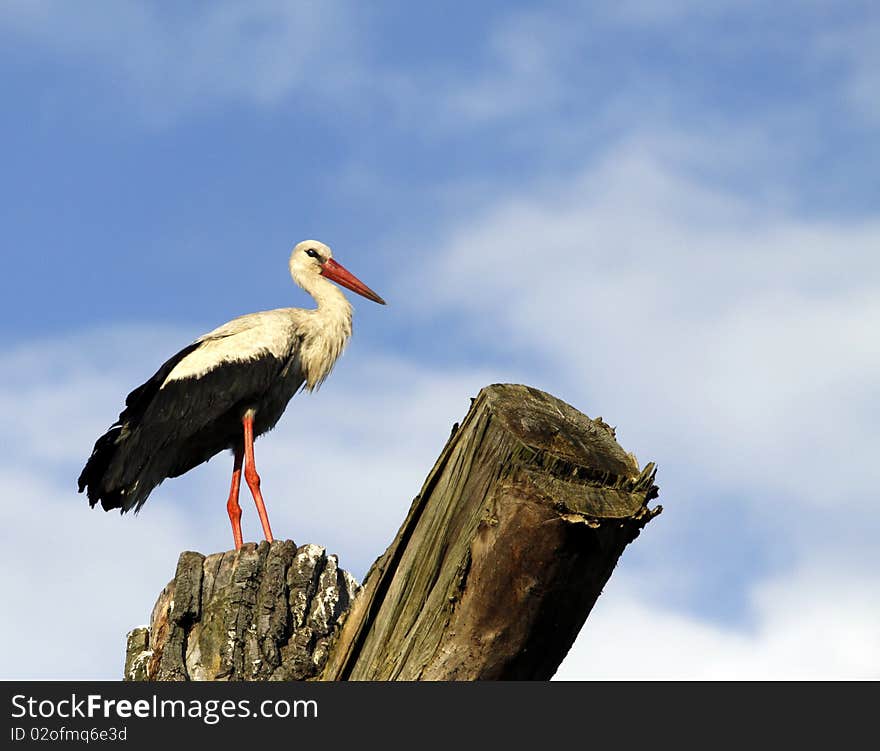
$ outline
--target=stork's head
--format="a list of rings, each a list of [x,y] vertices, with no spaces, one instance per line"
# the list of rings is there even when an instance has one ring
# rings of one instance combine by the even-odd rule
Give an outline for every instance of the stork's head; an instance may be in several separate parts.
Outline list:
[[[291,254],[289,265],[291,274],[295,281],[309,291],[309,281],[321,277],[331,280],[369,299],[383,305],[387,304],[382,298],[333,259],[330,247],[325,244],[315,240],[306,240],[297,244]]]

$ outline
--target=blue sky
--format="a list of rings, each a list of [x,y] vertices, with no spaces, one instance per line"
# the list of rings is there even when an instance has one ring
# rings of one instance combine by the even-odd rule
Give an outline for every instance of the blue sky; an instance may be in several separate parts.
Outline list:
[[[92,512],[72,488],[95,437],[114,419],[128,390],[192,337],[240,313],[309,302],[286,276],[288,250],[307,236],[330,243],[337,258],[391,302],[387,309],[356,301],[355,337],[332,378],[318,394],[297,396],[279,428],[257,446],[272,523],[283,536],[326,545],[359,577],[390,540],[447,434],[480,386],[496,381],[528,382],[616,425],[624,448],[658,464],[664,512],[626,553],[559,677],[879,677],[880,590],[876,516],[880,293],[880,13],[868,2],[646,2],[525,4],[212,2],[181,6],[133,1],[5,2],[0,10],[3,169],[0,192],[7,261],[0,294],[2,430],[13,439],[0,463],[5,488],[2,584],[33,616],[26,621],[10,608],[0,619],[5,644],[48,638],[52,610],[41,594],[50,587],[72,628],[96,638],[75,650],[62,643],[39,676],[21,655],[2,655],[3,677],[117,677],[125,630],[143,621],[182,549],[222,550],[230,544],[224,507],[229,462],[225,455],[156,491],[137,519]],[[22,574],[20,562],[37,538],[53,542],[57,556]],[[656,646],[649,655],[630,655],[630,644],[648,634]],[[253,539],[260,528],[246,507],[245,534]],[[113,612],[94,598],[113,591]]]

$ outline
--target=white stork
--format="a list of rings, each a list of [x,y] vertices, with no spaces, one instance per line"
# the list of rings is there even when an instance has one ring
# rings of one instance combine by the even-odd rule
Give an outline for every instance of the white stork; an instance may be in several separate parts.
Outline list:
[[[330,247],[309,239],[295,246],[288,263],[293,281],[311,295],[317,303],[317,309],[283,308],[241,316],[206,334],[173,356],[147,381],[129,394],[119,418],[97,442],[78,480],[79,493],[86,489],[91,507],[99,501],[105,510],[138,511],[154,488],[166,478],[177,477],[225,449],[234,451],[232,482],[227,504],[236,550],[242,546],[241,511],[238,501],[243,462],[245,479],[254,498],[266,540],[273,540],[254,461],[253,439],[276,426],[289,401],[301,387],[314,390],[326,379],[352,333],[352,307],[342,292],[329,279],[381,305],[385,301],[333,259]]]

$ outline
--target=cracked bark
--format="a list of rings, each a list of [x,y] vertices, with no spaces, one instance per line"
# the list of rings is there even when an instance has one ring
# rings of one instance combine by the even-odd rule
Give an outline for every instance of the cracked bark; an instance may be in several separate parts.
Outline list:
[[[247,545],[241,550],[204,557],[196,553],[182,553],[175,577],[157,601],[149,629],[136,629],[129,634],[125,673],[127,680],[424,680],[549,679],[570,648],[624,549],[662,508],[647,506],[658,494],[653,463],[643,467],[617,444],[614,430],[599,418],[591,419],[547,393],[518,385],[493,385],[481,390],[460,427],[456,426],[391,545],[370,569],[362,589],[317,545],[295,548],[291,541]]]
[[[291,540],[245,545],[239,550],[205,556],[185,551],[179,559],[175,576],[158,598],[148,628],[138,628],[129,633],[124,679],[128,680],[301,680],[316,677],[327,658],[327,642],[359,588],[353,577],[338,567],[337,559],[315,544],[297,548]]]

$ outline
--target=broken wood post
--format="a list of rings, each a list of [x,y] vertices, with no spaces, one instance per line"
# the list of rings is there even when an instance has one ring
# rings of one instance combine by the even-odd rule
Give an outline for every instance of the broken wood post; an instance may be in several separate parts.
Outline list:
[[[228,679],[419,680],[549,679],[565,656],[625,548],[661,509],[647,506],[658,494],[653,463],[640,470],[636,458],[617,445],[614,430],[599,418],[591,419],[549,394],[521,385],[492,385],[481,390],[460,427],[456,426],[391,545],[370,569],[362,589],[315,545],[295,551],[292,543],[263,544],[202,559],[197,553],[182,554],[176,577],[157,602],[150,631],[134,630],[129,636],[126,679]],[[297,558],[307,548],[332,562],[328,583]],[[309,616],[321,602],[319,622]]]
[[[565,656],[627,544],[660,509],[648,510],[648,502],[658,494],[653,463],[640,470],[635,458],[616,443],[614,430],[600,419],[592,420],[549,394],[520,385],[495,385],[482,389],[459,429],[450,438],[392,544],[371,569],[331,651],[322,679],[402,680],[550,679]]]

